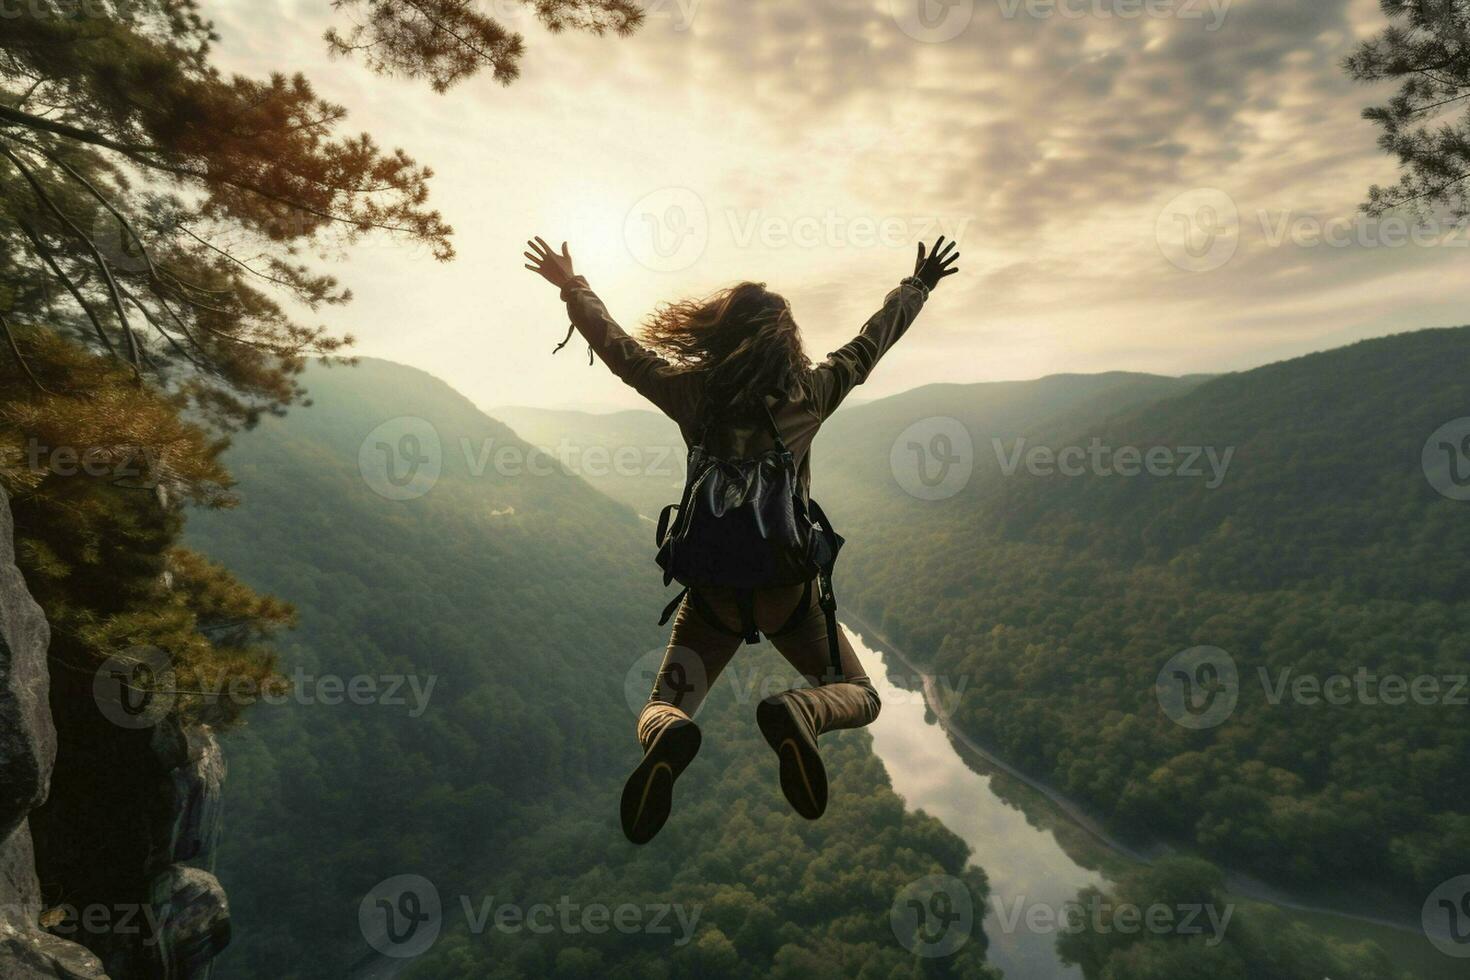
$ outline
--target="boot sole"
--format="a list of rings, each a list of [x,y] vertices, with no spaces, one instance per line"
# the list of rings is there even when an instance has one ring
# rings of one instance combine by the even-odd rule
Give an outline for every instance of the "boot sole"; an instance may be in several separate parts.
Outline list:
[[[620,814],[623,832],[632,843],[640,845],[647,843],[661,830],[671,813],[674,782],[696,755],[702,742],[702,733],[693,721],[675,723],[660,733],[626,783],[621,797]]]
[[[757,710],[757,723],[764,737],[778,757],[780,785],[787,800],[795,811],[806,819],[816,820],[825,812],[828,796],[828,783],[824,765],[818,752],[802,735],[792,708],[781,698],[762,701]]]

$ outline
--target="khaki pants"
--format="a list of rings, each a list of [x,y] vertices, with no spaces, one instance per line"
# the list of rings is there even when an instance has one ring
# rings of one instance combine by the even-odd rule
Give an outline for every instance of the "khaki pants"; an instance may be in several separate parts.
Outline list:
[[[830,675],[830,658],[825,617],[817,601],[814,582],[806,613],[789,631],[769,639],[779,652],[813,686],[785,691],[778,695],[794,706],[814,737],[828,731],[864,727],[876,718],[882,705],[845,632],[838,627],[843,680],[834,683]],[[744,640],[710,624],[687,595],[676,613],[668,649],[649,700],[639,717],[637,735],[644,749],[671,723],[691,719]],[[754,602],[755,623],[763,634],[786,626],[803,594],[802,585],[755,591]],[[728,629],[739,629],[741,618],[734,590],[703,590],[703,604]]]

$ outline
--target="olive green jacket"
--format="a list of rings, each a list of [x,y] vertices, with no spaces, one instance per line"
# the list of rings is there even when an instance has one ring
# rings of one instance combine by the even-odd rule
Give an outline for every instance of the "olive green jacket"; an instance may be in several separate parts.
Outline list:
[[[809,449],[820,427],[856,386],[864,382],[883,355],[902,337],[925,303],[928,291],[917,279],[909,277],[888,294],[881,309],[868,320],[856,337],[815,367],[795,399],[769,405],[783,440],[795,458],[804,493],[810,484]],[[703,407],[703,381],[700,374],[681,369],[641,345],[616,323],[584,277],[577,276],[561,290],[571,321],[601,360],[622,380],[641,394],[677,423],[687,444],[691,445],[698,439]],[[771,447],[765,425],[733,418],[709,436],[709,451],[732,458],[752,455]]]

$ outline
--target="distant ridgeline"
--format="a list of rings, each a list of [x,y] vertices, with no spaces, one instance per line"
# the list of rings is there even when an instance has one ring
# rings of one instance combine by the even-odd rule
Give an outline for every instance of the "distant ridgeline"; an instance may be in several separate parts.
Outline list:
[[[384,361],[349,369],[313,370],[305,380],[315,403],[238,438],[227,459],[244,503],[235,511],[193,515],[188,534],[196,546],[230,565],[243,579],[296,604],[301,627],[281,641],[281,671],[296,687],[284,705],[260,705],[226,742],[231,768],[218,874],[231,893],[235,942],[217,964],[218,977],[387,976],[396,962],[366,926],[384,881],[406,874],[427,881],[441,904],[437,939],[409,963],[402,976],[737,977],[768,975],[990,976],[978,913],[970,943],[943,961],[922,961],[896,940],[889,911],[907,884],[931,873],[962,876],[979,909],[987,887],[960,840],[931,818],[906,813],[863,732],[824,739],[836,795],[826,818],[808,825],[779,796],[770,752],[756,735],[751,684],[723,687],[703,716],[706,750],[680,782],[675,816],[654,845],[635,850],[616,827],[616,794],[638,754],[631,706],[647,694],[649,660],[663,640],[654,623],[662,601],[648,523],[534,453],[510,431],[431,376]],[[526,916],[533,906],[572,907],[575,928],[510,929],[498,915],[508,906]],[[742,660],[741,671],[775,668],[772,653]],[[580,928],[587,909],[600,910],[602,929]],[[614,925],[636,908],[636,929]]]
[[[1025,384],[930,387],[839,413],[819,441],[814,490],[851,541],[838,591],[935,672],[966,684],[957,722],[1000,754],[1098,806],[1121,829],[1193,842],[1213,856],[1292,884],[1371,883],[1419,900],[1444,880],[1465,873],[1470,846],[1470,691],[1464,686],[1470,643],[1470,327],[1398,335],[1226,376],[1175,380],[1133,375],[1058,377]]]

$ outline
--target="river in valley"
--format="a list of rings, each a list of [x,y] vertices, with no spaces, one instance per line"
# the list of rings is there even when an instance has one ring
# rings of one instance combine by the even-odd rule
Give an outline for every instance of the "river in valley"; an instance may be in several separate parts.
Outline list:
[[[1081,971],[1063,964],[1056,951],[1057,930],[1048,922],[1086,886],[1106,887],[1109,878],[1169,851],[1162,845],[1138,849],[1113,839],[1085,808],[1008,767],[958,731],[947,730],[938,714],[948,715],[955,699],[940,678],[927,677],[859,621],[849,619],[847,629],[884,702],[880,716],[870,728],[875,752],[884,761],[894,787],[910,809],[928,812],[972,847],[972,861],[986,871],[992,892],[983,910],[990,959],[1011,980],[1081,980]],[[1312,928],[1349,941],[1372,940],[1388,951],[1398,965],[1424,980],[1464,980],[1467,961],[1447,957],[1432,946],[1409,918],[1415,910],[1401,910],[1398,919],[1366,907],[1351,911],[1327,911],[1243,875],[1229,874],[1230,900],[1248,911],[1250,903],[1269,901]],[[1028,913],[1039,926],[1027,927]]]
[[[862,623],[849,617],[846,627],[884,703],[879,717],[870,728],[874,751],[884,763],[894,788],[910,810],[924,810],[971,846],[973,863],[983,868],[991,884],[989,900],[974,912],[989,941],[988,959],[1010,980],[1082,980],[1081,970],[1063,964],[1056,950],[1057,928],[1047,924],[1088,886],[1103,887],[1129,868],[1169,852],[1163,845],[1140,847],[1117,840],[1084,807],[1014,769],[944,723],[959,693],[945,687],[942,678],[928,677]],[[1242,874],[1226,873],[1236,914],[1258,901],[1286,908],[1291,918],[1346,941],[1372,940],[1388,951],[1398,965],[1420,980],[1465,980],[1465,962],[1440,954],[1402,913],[1398,922],[1366,905],[1351,911],[1317,909],[1317,901],[1284,893]],[[415,961],[371,956],[350,974],[360,980],[391,980]]]

